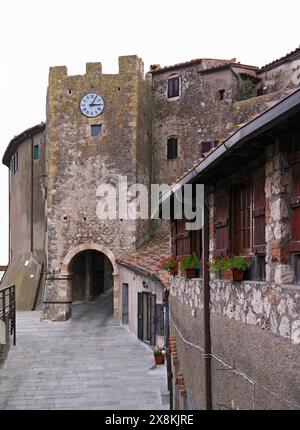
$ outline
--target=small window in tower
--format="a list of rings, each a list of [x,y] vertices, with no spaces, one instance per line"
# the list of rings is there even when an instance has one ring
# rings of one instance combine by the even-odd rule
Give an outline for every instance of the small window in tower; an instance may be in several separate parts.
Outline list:
[[[40,155],[40,150],[39,145],[34,145],[33,150],[33,158],[34,160],[38,160]]]
[[[221,89],[218,91],[219,95],[219,100],[222,101],[225,99],[225,89]]]
[[[91,125],[91,136],[95,137],[100,136],[101,136],[102,132],[102,125],[100,124],[96,125]]]
[[[172,98],[179,97],[180,93],[180,77],[171,75],[168,79],[168,83],[167,94],[168,99]]]
[[[176,137],[172,137],[168,139],[167,144],[167,159],[176,159],[178,156],[178,141]]]

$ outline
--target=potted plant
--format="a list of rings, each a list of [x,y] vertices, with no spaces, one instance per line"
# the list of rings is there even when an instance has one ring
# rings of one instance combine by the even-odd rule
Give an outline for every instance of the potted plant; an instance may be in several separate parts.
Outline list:
[[[235,282],[242,281],[244,276],[244,271],[249,269],[253,263],[248,258],[240,255],[238,256],[225,256],[217,258],[214,257],[210,265],[211,270],[222,275],[223,280],[237,281]]]
[[[195,252],[192,254],[183,256],[181,260],[180,261],[180,266],[181,268],[184,272],[186,277],[189,278],[199,278],[200,260]]]
[[[160,365],[164,364],[164,352],[163,354],[164,349],[161,347],[155,347],[154,350],[154,356],[156,365]]]
[[[170,275],[176,276],[178,273],[178,261],[175,257],[171,256],[161,261],[161,262],[159,265],[159,269],[165,270],[169,272]]]

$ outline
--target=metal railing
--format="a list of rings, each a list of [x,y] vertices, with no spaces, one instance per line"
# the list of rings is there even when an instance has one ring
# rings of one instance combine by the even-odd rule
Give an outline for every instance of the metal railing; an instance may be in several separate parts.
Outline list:
[[[16,345],[16,302],[15,285],[11,285],[0,290],[0,318],[5,324],[9,324],[9,332],[12,337],[13,334],[13,345]]]

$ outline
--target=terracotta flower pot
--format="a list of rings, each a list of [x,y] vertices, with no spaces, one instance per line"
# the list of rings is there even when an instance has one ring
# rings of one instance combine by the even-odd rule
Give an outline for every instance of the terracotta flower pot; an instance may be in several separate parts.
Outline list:
[[[185,269],[184,271],[186,278],[190,279],[193,278],[198,278],[199,276],[199,269]]]
[[[234,269],[228,272],[223,271],[222,274],[222,278],[225,280],[227,280],[235,282],[239,282],[243,280],[244,272],[243,270],[239,269]]]
[[[162,354],[160,355],[154,355],[155,359],[155,361],[156,365],[160,365],[164,364],[164,355]]]
[[[170,275],[175,276],[178,274],[178,270],[176,269],[170,269],[169,272]]]

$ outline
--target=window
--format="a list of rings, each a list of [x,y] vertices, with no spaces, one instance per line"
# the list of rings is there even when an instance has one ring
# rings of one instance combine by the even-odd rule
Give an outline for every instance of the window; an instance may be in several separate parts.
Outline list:
[[[300,283],[300,254],[295,254],[294,257],[294,262],[295,278],[295,282],[298,286]]]
[[[187,219],[183,218],[184,219],[172,221],[171,226],[171,237],[172,255],[175,257],[181,257],[188,254],[195,252],[201,260],[202,258],[202,230],[186,230],[186,225]],[[200,277],[202,277],[202,270],[200,270]]]
[[[171,75],[168,80],[168,84],[167,95],[168,99],[171,98],[179,97],[180,93],[180,77],[178,76]]]
[[[102,125],[100,124],[96,125],[91,125],[91,136],[94,137],[101,136],[102,132]]]
[[[219,96],[219,100],[222,101],[225,99],[225,89],[220,89],[218,92]]]
[[[39,145],[35,145],[33,148],[33,158],[34,160],[38,160],[39,158],[39,149],[40,151]]]
[[[200,150],[201,154],[204,154],[208,152],[212,149],[217,147],[219,143],[219,141],[217,140],[215,141],[202,141],[200,144]]]
[[[18,171],[18,164],[19,166],[18,159],[18,152],[17,152],[12,156],[11,161],[11,173],[14,174]]]
[[[245,183],[233,188],[232,211],[233,249],[234,253],[252,254],[261,255],[265,255],[265,193],[264,189],[265,183],[265,176],[260,176],[250,182]]]
[[[214,223],[215,237],[215,254],[217,257],[232,253],[236,255],[243,254],[252,255],[253,259],[253,264],[246,277],[246,278],[256,280],[265,280],[265,254],[266,250],[265,231],[265,176],[261,175],[254,179],[233,187],[228,187],[215,193],[215,219]]]
[[[293,256],[292,260],[293,262],[295,277],[295,283],[299,285],[300,283],[300,217],[300,151],[297,151],[298,148],[295,145],[294,152],[290,154],[290,161],[292,176],[292,185],[290,206],[291,210],[291,234],[290,251]]]
[[[176,159],[178,156],[178,141],[176,137],[172,137],[168,139],[167,144],[167,159]]]
[[[291,252],[300,252],[300,151],[294,153],[290,155],[290,159],[292,174],[292,191],[290,207],[291,207],[292,221],[292,225],[291,227],[292,231],[291,244],[290,246]]]
[[[251,237],[252,239],[252,188],[251,184],[240,186],[239,195],[239,212],[239,227],[238,225],[239,233],[239,245],[238,247],[240,252],[248,253],[251,252],[252,244]]]

